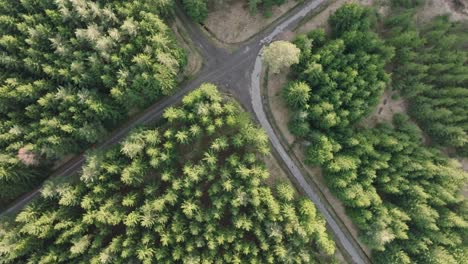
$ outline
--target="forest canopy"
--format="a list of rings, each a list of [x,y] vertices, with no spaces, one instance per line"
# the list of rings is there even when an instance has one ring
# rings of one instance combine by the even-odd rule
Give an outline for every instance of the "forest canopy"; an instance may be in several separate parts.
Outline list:
[[[424,115],[417,118],[419,122],[427,121],[429,126],[442,123],[446,131],[459,130],[466,119],[466,99],[463,95],[466,65],[466,52],[462,51],[464,33],[459,33],[459,25],[450,23],[444,18],[437,19],[434,25],[424,32],[429,40],[400,25],[387,34],[393,37],[386,43],[373,32],[373,13],[370,9],[354,4],[347,4],[340,8],[329,18],[330,35],[319,29],[298,37],[294,43],[301,49],[300,63],[292,69],[292,81],[283,90],[284,99],[292,111],[291,132],[308,142],[305,161],[309,164],[322,167],[327,184],[333,192],[344,204],[350,217],[360,230],[360,237],[373,251],[372,257],[375,263],[465,263],[468,259],[467,241],[468,233],[468,204],[460,191],[468,178],[468,174],[461,169],[458,162],[446,157],[436,149],[424,146],[421,131],[403,114],[396,114],[391,124],[382,123],[373,128],[363,128],[359,122],[372,111],[389,81],[410,97],[414,116],[422,106]],[[391,76],[384,71],[391,61],[396,72]],[[396,20],[408,18],[403,15]]]
[[[168,18],[173,7],[172,1],[158,0],[130,1],[96,1],[78,0],[36,1],[28,0],[20,1],[0,0],[0,149],[0,206],[39,183],[49,173],[46,168],[52,168],[52,162],[98,141],[118,121],[127,116],[129,112],[146,106],[159,98],[172,92],[177,86],[177,75],[185,63],[185,54],[178,46],[163,19]]]
[[[290,89],[285,89],[285,97],[294,111],[290,129],[297,135],[302,136],[309,134],[312,129],[332,133],[332,129],[338,130],[353,124],[369,113],[378,102],[378,98],[390,78],[383,68],[393,56],[393,49],[385,44],[375,33],[370,30],[372,19],[370,10],[354,4],[351,4],[337,10],[330,18],[333,33],[330,37],[321,29],[314,30],[305,35],[299,35],[294,42],[301,50],[299,64],[292,66],[292,77],[295,82],[301,82],[303,88],[305,84],[309,88],[301,90],[308,91],[308,95],[303,97],[308,99],[300,104],[291,102],[291,98],[297,90],[290,87],[301,87],[293,83],[289,85]]]
[[[392,62],[393,82],[392,86],[410,100],[410,114],[438,146],[454,148],[460,156],[468,156],[468,37],[468,22],[451,22],[448,16],[437,17],[431,24],[422,27],[416,26],[413,20],[414,13],[410,10],[389,18],[386,22],[386,35],[389,44],[396,48],[396,56]]]
[[[269,153],[267,135],[253,124],[248,116],[232,99],[226,99],[212,84],[205,84],[185,97],[181,106],[168,108],[164,114],[164,121],[158,127],[138,129],[129,135],[120,145],[106,151],[89,156],[77,184],[49,182],[42,191],[42,195],[18,214],[14,223],[3,222],[0,231],[0,263],[17,263],[21,262],[42,263],[173,263],[314,263],[316,259],[332,255],[335,246],[326,233],[325,222],[318,214],[312,202],[305,198],[298,198],[292,186],[280,182],[274,189],[263,181],[270,176],[259,156]]]

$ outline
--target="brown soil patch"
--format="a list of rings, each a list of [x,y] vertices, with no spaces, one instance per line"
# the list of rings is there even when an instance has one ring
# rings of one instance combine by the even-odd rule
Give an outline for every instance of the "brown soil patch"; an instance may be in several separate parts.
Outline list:
[[[74,154],[67,154],[69,155],[65,155],[62,159],[56,161],[53,166],[52,169],[52,171],[54,171],[56,170],[66,163],[72,159],[76,157],[76,155]]]
[[[295,139],[293,135],[289,131],[288,125],[290,118],[290,114],[287,106],[285,102],[282,97],[281,92],[284,87],[288,81],[287,76],[289,72],[289,68],[287,71],[281,72],[278,74],[268,74],[267,89],[267,94],[271,111],[273,114],[274,118],[281,133],[284,137],[288,145],[289,146],[293,144]],[[266,73],[264,69],[262,76],[265,76]]]
[[[214,10],[210,12],[204,24],[208,29],[218,40],[227,44],[232,44],[245,41],[263,29],[298,4],[298,2],[294,0],[287,0],[282,6],[274,6],[272,9],[272,17],[266,18],[260,10],[255,14],[251,14],[248,9],[246,0],[230,0],[222,4]]]
[[[425,6],[419,11],[417,15],[417,19],[422,22],[426,22],[437,16],[446,14],[450,14],[452,20],[457,21],[464,20],[468,20],[468,0],[427,0]]]
[[[463,158],[459,160],[461,164],[464,171],[468,172],[468,158]]]
[[[391,123],[393,118],[394,114],[399,113],[407,114],[408,106],[406,100],[402,99],[396,91],[392,91],[386,90],[381,97],[380,101],[372,113],[367,116],[362,122],[363,125],[368,128],[373,127],[378,123],[387,122]],[[394,93],[400,98],[396,100],[391,98]]]
[[[270,177],[269,178],[265,180],[265,183],[269,185],[270,187],[274,188],[275,185],[283,182],[293,186],[296,193],[297,194],[298,192],[294,185],[291,182],[285,171],[283,169],[279,164],[280,164],[276,158],[271,154],[268,155],[261,158],[263,160],[270,175]]]
[[[468,158],[459,158],[458,161],[460,162],[462,169],[466,172],[468,172]],[[468,182],[465,182],[465,184],[462,189],[461,191],[462,195],[466,198],[468,198]]]

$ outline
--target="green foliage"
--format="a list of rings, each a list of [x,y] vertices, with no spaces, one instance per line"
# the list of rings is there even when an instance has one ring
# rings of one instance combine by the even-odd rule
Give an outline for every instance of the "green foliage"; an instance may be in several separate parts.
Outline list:
[[[168,110],[165,115],[166,121],[162,127],[139,129],[126,138],[120,146],[88,158],[79,183],[75,185],[50,183],[44,190],[41,198],[30,205],[17,215],[15,223],[3,222],[0,231],[0,263],[198,263],[313,263],[321,255],[333,255],[334,245],[326,233],[324,220],[319,216],[310,200],[297,198],[291,186],[280,183],[274,191],[263,182],[269,176],[264,164],[257,159],[257,154],[267,154],[268,140],[263,131],[255,127],[233,100],[224,100],[214,85],[205,84],[185,97],[181,106]],[[185,144],[177,138],[180,133],[186,133]],[[195,126],[199,128],[199,134],[187,133]]]
[[[371,11],[352,3],[339,9],[329,20],[334,38],[328,38],[322,29],[297,37],[296,44],[301,50],[300,64],[292,71],[296,82],[306,82],[310,88],[310,98],[307,104],[288,104],[293,111],[290,129],[295,135],[303,137],[310,143],[307,149],[306,163],[322,166],[327,185],[344,204],[348,214],[360,230],[361,239],[374,250],[372,255],[374,263],[467,263],[468,204],[460,191],[468,179],[467,173],[462,170],[459,163],[446,157],[435,149],[423,147],[421,132],[417,126],[410,124],[409,117],[399,114],[394,116],[393,124],[380,124],[373,128],[365,129],[359,126],[358,121],[368,114],[377,101],[386,83],[389,79],[384,70],[395,51],[395,56],[389,68],[393,71],[392,85],[411,100],[411,114],[424,128],[435,127],[449,138],[455,147],[454,140],[466,141],[467,96],[465,96],[467,60],[466,49],[466,36],[459,23],[449,23],[446,18],[439,18],[433,26],[423,31],[416,30],[412,22],[413,11],[406,11],[386,21],[388,46],[369,30],[372,24]]]
[[[286,101],[290,107],[297,108],[302,108],[306,106],[310,97],[310,92],[311,90],[307,83],[303,82],[290,82],[283,90],[283,96]]]
[[[453,259],[459,249],[463,249],[468,225],[466,210],[466,202],[459,191],[468,176],[456,162],[442,157],[437,151],[422,146],[420,133],[410,125],[407,120],[397,116],[394,129],[386,125],[341,136],[338,140],[341,150],[332,152],[334,159],[320,160],[325,172],[326,178],[335,195],[343,201],[351,217],[361,230],[362,240],[377,251],[373,254],[378,263],[429,263],[433,260],[440,259],[439,253]],[[316,142],[317,146],[311,146],[311,151],[329,149],[323,140]],[[450,263],[464,263],[462,262],[446,262]]]
[[[450,22],[448,16],[438,17],[429,27],[419,30],[409,21],[396,18],[390,19],[391,23],[387,23],[389,28],[388,42],[396,48],[396,55],[393,62],[394,81],[394,88],[401,90],[402,94],[410,99],[410,113],[417,121],[428,135],[438,143],[444,146],[457,148],[462,156],[467,151],[468,145],[468,53],[465,48],[468,43],[468,35],[466,31],[466,24]]]
[[[281,41],[276,41],[272,43],[266,47],[262,50],[262,58],[265,64],[269,67],[269,71],[271,71],[274,75],[280,72],[282,68],[290,67],[290,66],[299,62],[300,50],[294,44],[287,41],[283,41],[279,40]]]
[[[376,251],[372,254],[377,263],[431,263],[435,260],[448,260],[436,263],[465,263],[456,259],[462,260],[468,224],[468,218],[466,213],[467,203],[459,192],[460,188],[468,178],[468,174],[462,171],[458,163],[443,157],[439,152],[423,147],[420,131],[408,123],[408,117],[396,114],[393,128],[387,125],[381,125],[376,128],[337,134],[335,136],[315,135],[308,149],[306,161],[323,167],[326,180],[337,197],[343,201],[351,218],[361,231],[361,239]]]
[[[331,15],[329,19],[329,23],[332,29],[333,35],[338,37],[342,35],[343,33],[353,31],[369,31],[375,22],[375,18],[373,16],[372,9],[365,7],[355,3],[348,3],[337,9],[335,13]]]
[[[295,134],[303,137],[306,122],[314,128],[326,131],[336,128],[344,128],[358,121],[364,116],[369,113],[373,106],[377,104],[378,98],[389,79],[384,70],[385,65],[393,55],[393,50],[384,44],[377,35],[369,30],[370,24],[370,11],[355,4],[348,4],[337,10],[335,14],[331,16],[330,23],[335,34],[334,38],[327,37],[323,30],[315,30],[306,35],[300,35],[294,43],[301,49],[299,64],[293,67],[293,75],[299,81],[305,83],[311,88],[306,103],[299,103],[294,107],[296,112],[291,125]],[[286,89],[286,94],[290,90]],[[348,18],[347,14],[351,14]]]
[[[84,147],[101,139],[107,130],[132,111],[146,106],[162,96],[170,93],[176,88],[178,71],[184,64],[185,56],[175,43],[170,30],[159,17],[168,15],[172,9],[172,2],[163,0],[131,1],[16,1],[0,0],[0,147],[3,151],[0,160],[0,205],[22,192],[6,192],[18,186],[25,191],[38,182],[35,178],[37,174],[48,175],[45,171],[38,172],[37,165],[51,167],[51,162],[73,152],[81,151]]]
[[[208,6],[208,1],[206,0],[183,0],[183,4],[185,9],[187,13],[194,21],[199,23],[204,21],[207,18],[208,14],[208,9],[207,4]]]

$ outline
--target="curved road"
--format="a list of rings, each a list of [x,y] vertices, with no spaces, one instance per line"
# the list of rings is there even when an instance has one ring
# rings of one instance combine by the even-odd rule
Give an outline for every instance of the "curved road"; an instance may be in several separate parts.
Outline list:
[[[185,26],[191,40],[204,58],[204,67],[194,79],[186,83],[175,93],[155,103],[137,117],[123,124],[121,128],[113,133],[103,142],[95,148],[103,149],[119,143],[134,127],[147,124],[160,118],[165,108],[172,105],[178,104],[184,95],[200,86],[203,82],[210,82],[218,85],[220,89],[230,93],[239,100],[246,109],[254,114],[261,125],[267,132],[273,147],[279,155],[292,176],[299,182],[300,186],[324,216],[330,228],[333,232],[337,242],[354,263],[369,263],[367,256],[357,244],[347,230],[342,230],[334,217],[329,211],[317,193],[308,184],[294,162],[288,155],[275,134],[263,110],[260,89],[260,73],[262,68],[260,53],[263,46],[269,43],[282,32],[286,30],[293,30],[304,17],[326,0],[312,0],[296,7],[286,15],[275,22],[256,36],[243,44],[234,52],[230,54],[225,50],[214,45],[198,27],[177,6],[176,14]],[[80,170],[85,161],[84,155],[80,155],[61,166],[51,177],[67,177],[74,174]],[[7,214],[16,212],[40,193],[42,187],[38,188],[14,202],[12,206],[0,214],[0,217]]]

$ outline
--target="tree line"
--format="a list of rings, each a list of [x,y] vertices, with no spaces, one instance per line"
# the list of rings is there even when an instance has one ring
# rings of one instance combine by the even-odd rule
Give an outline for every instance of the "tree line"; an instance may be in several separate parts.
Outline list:
[[[292,110],[290,128],[293,134],[306,140],[310,143],[306,151],[306,163],[322,167],[327,184],[333,192],[344,204],[348,214],[359,229],[361,240],[373,249],[372,259],[377,263],[466,263],[468,257],[467,242],[468,226],[467,201],[460,192],[468,177],[457,162],[446,157],[436,149],[424,146],[420,129],[409,121],[408,117],[402,114],[395,115],[392,124],[382,123],[373,128],[362,128],[359,123],[375,106],[385,87],[390,83],[395,86],[399,82],[411,92],[418,88],[407,81],[418,77],[410,71],[404,75],[408,80],[401,77],[406,70],[415,70],[423,66],[399,59],[407,52],[415,52],[418,43],[395,30],[391,41],[385,41],[373,32],[376,19],[375,14],[371,9],[354,4],[346,4],[335,12],[329,19],[330,33],[326,33],[322,30],[315,30],[305,35],[298,36],[295,43],[301,50],[300,62],[292,68],[292,80],[283,90],[284,99]],[[452,74],[432,76],[428,74],[424,76],[432,88],[422,89],[429,94],[447,94],[440,89],[450,89],[451,76],[461,74],[465,69],[458,69]],[[457,26],[441,26],[438,19],[433,27],[440,29],[432,32],[433,42],[446,42],[456,45],[458,37],[441,38],[449,32],[457,32]],[[463,60],[460,50],[444,51],[449,47],[423,46],[429,54],[453,54],[445,60],[453,60],[451,66],[463,66],[454,57]],[[466,98],[451,102],[453,109],[465,107]],[[422,102],[416,100],[430,101],[420,93],[413,103],[415,108],[422,107]],[[436,64],[436,60],[426,68],[438,68],[442,72],[448,69]],[[392,75],[386,74],[386,66],[394,64]],[[401,45],[393,45],[401,37],[408,41]],[[462,120],[466,118],[455,113],[450,118]],[[424,59],[421,53],[414,53],[411,58]],[[443,81],[439,89],[431,89]],[[429,116],[432,105],[426,111]]]
[[[77,152],[98,141],[107,131],[130,113],[142,108],[161,97],[170,93],[177,87],[177,75],[186,62],[185,53],[178,46],[164,19],[169,19],[172,13],[172,1],[157,0],[139,1],[66,1],[0,0],[0,121],[0,206],[4,206],[10,200],[41,182],[48,174],[53,162],[68,154]]]
[[[187,95],[180,106],[168,108],[164,114],[164,121],[155,127],[139,128],[128,136],[119,146],[89,156],[77,183],[63,182],[47,182],[40,197],[18,214],[13,222],[2,221],[0,231],[0,263],[266,263],[314,263],[321,260],[329,261],[334,251],[334,244],[326,232],[325,221],[317,212],[311,201],[297,196],[294,189],[288,184],[280,183],[273,188],[263,182],[270,176],[259,156],[269,153],[268,139],[264,131],[256,127],[235,101],[226,98],[212,84],[203,84],[200,88]]]

